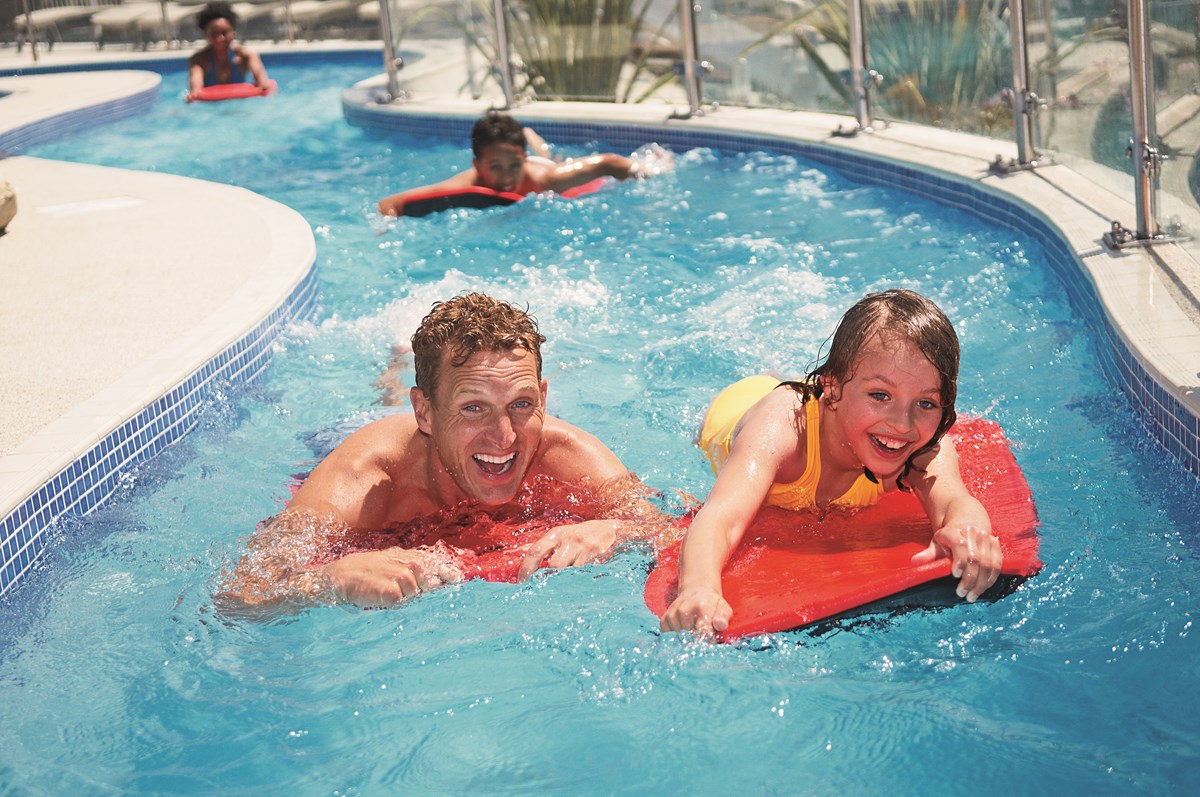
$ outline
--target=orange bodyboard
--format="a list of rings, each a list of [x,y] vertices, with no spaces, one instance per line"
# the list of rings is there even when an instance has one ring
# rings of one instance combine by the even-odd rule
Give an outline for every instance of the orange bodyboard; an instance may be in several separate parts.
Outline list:
[[[896,491],[885,494],[878,504],[854,513],[834,510],[821,519],[814,513],[763,508],[723,570],[722,593],[733,609],[730,627],[719,637],[725,642],[747,636],[801,628],[864,607],[952,575],[950,559],[941,559],[919,567],[911,565],[912,556],[927,547],[932,535],[931,525],[915,495]],[[985,505],[1004,554],[1003,575],[1019,579],[1030,577],[1039,570],[1036,509],[1027,483],[998,424],[985,419],[962,419],[951,429],[967,489]],[[643,591],[647,606],[660,618],[677,594],[679,541],[663,549]]]

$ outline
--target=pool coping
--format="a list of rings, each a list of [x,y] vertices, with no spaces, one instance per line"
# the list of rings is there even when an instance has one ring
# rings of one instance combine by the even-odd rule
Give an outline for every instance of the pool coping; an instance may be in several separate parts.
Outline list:
[[[49,527],[64,514],[84,515],[118,493],[132,469],[188,433],[221,385],[252,383],[269,364],[275,340],[290,319],[310,315],[316,300],[316,248],[311,226],[297,211],[242,188],[173,175],[116,169],[15,155],[0,159],[0,176],[15,186],[19,211],[0,241],[0,281],[6,312],[0,315],[0,355],[10,387],[20,388],[23,361],[49,371],[82,370],[93,379],[79,381],[69,372],[45,400],[56,408],[49,420],[6,417],[6,425],[26,423],[0,452],[0,595],[19,582],[46,547]],[[161,78],[152,72],[120,70],[101,73],[42,74],[0,78],[5,114],[0,126],[0,151],[18,149],[91,125],[141,112],[159,95]],[[22,396],[3,405],[20,413]]]
[[[993,173],[989,165],[1017,158],[1015,143],[912,124],[892,123],[871,132],[848,136],[833,133],[856,128],[852,117],[805,111],[719,107],[689,117],[671,102],[613,106],[590,103],[550,102],[523,105],[513,113],[552,142],[586,143],[598,140],[631,151],[650,140],[680,150],[699,146],[743,150],[766,147],[802,155],[866,181],[902,188],[1032,235],[1042,244],[1069,292],[1072,306],[1098,334],[1105,346],[1098,354],[1108,376],[1116,382],[1152,436],[1190,473],[1200,478],[1200,263],[1177,242],[1111,250],[1101,240],[1116,221],[1133,226],[1133,178],[1095,164],[1086,164],[1087,175],[1061,162],[1006,174]],[[466,141],[473,121],[494,106],[494,99],[441,99],[408,86],[405,99],[386,103],[382,75],[343,91],[343,111],[349,123],[379,131]],[[1200,230],[1200,218],[1184,217],[1185,229]]]

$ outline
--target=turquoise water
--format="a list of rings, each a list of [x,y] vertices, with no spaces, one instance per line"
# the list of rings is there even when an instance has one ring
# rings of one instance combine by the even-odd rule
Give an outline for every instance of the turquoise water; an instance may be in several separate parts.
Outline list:
[[[400,188],[441,178],[466,164],[466,143],[385,138],[350,127],[341,120],[340,88],[377,70],[375,58],[332,66],[271,68],[284,93],[267,100],[188,107],[168,91],[151,113],[32,153],[238,183],[299,209],[317,234],[321,307],[313,319],[292,325],[264,382],[217,395],[196,433],[129,477],[121,499],[91,516],[63,523],[40,569],[0,605],[0,794],[452,794],[771,793],[927,794],[932,787],[982,793],[1188,794],[1200,756],[1197,634],[1197,483],[1160,452],[1099,369],[1096,338],[1083,326],[1033,238],[788,155],[678,151],[678,170],[660,180],[618,185],[582,201],[534,199],[513,207],[382,225],[373,215],[374,200]],[[257,625],[215,614],[211,591],[255,524],[280,508],[288,481],[334,439],[379,407],[378,375],[433,301],[473,288],[528,304],[546,332],[551,411],[596,433],[673,508],[675,489],[703,496],[712,478],[689,440],[712,393],[731,380],[764,369],[795,373],[807,366],[843,309],[867,291],[897,284],[924,291],[944,306],[964,340],[959,409],[1000,421],[1032,486],[1042,523],[1044,571],[1006,599],[716,647],[662,634],[640,598],[649,559],[643,550],[518,586],[474,582],[437,591],[393,611],[327,607]]]

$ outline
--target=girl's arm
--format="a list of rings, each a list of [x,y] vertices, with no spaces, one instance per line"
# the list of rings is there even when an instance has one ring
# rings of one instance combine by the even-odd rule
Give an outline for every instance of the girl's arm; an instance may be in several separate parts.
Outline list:
[[[679,594],[663,615],[661,626],[664,631],[692,631],[706,637],[725,630],[733,610],[723,598],[721,579],[723,567],[760,508],[783,463],[790,457],[804,458],[804,430],[797,427],[795,408],[797,400],[791,391],[777,391],[762,400],[748,412],[735,438],[729,457],[705,503],[694,519],[686,535],[680,554]]]
[[[943,437],[922,471],[915,466],[910,474],[912,488],[922,502],[934,529],[932,540],[927,548],[913,557],[913,565],[920,565],[945,557],[952,558],[952,575],[960,579],[956,594],[972,603],[996,582],[1004,559],[997,539],[991,532],[990,518],[981,503],[969,494],[961,478],[957,453],[952,438]]]

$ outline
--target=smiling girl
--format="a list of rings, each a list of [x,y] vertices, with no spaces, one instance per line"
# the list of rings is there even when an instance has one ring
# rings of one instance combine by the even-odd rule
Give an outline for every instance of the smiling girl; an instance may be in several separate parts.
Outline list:
[[[959,596],[973,602],[997,580],[1003,556],[984,507],[965,490],[953,441],[943,436],[954,422],[960,344],[949,320],[933,302],[908,290],[890,290],[866,296],[844,315],[833,336],[828,357],[800,382],[784,382],[764,375],[746,378],[725,389],[710,405],[698,441],[719,478],[693,521],[681,550],[679,593],[661,620],[666,631],[693,631],[705,637],[725,630],[733,611],[721,594],[721,570],[761,506],[776,506],[797,511],[824,511],[831,506],[851,510],[874,504],[886,490],[910,490],[918,496],[935,529],[928,547],[914,557],[914,565],[950,556]]]

